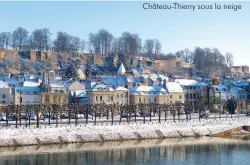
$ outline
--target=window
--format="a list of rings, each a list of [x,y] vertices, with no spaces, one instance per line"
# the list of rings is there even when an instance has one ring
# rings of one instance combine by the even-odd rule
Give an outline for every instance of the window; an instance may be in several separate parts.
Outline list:
[[[194,95],[190,94],[190,99],[194,98],[192,96]]]
[[[100,101],[102,101],[102,96],[100,96]]]
[[[141,103],[141,98],[139,98],[139,103]]]
[[[196,94],[193,94],[193,98],[196,99]]]
[[[125,98],[127,98],[127,93],[124,94]]]
[[[151,98],[149,98],[149,103],[151,103]]]
[[[172,99],[172,95],[170,95],[170,99]]]
[[[111,101],[113,101],[113,96],[111,96]]]
[[[20,97],[20,103],[22,103],[22,97]]]
[[[189,99],[189,94],[186,94],[186,99]]]
[[[170,104],[172,104],[172,101],[170,101]]]
[[[119,94],[117,94],[116,97],[119,98]]]
[[[156,103],[156,98],[154,98],[154,103]]]
[[[45,100],[46,103],[49,103],[49,97],[50,96],[46,95]]]
[[[98,96],[96,96],[96,101],[98,101]]]
[[[144,99],[144,104],[145,102],[145,97]]]
[[[182,99],[182,95],[179,95],[179,99]]]
[[[3,98],[5,98],[5,94],[3,94]]]
[[[2,100],[2,104],[5,104],[7,102],[3,101]]]

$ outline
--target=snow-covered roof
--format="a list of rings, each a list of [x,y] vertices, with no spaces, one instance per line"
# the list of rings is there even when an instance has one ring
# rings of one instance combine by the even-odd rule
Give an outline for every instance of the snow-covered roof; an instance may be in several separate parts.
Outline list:
[[[113,76],[102,76],[101,78],[101,82],[103,82],[109,85],[115,85],[115,86],[119,84],[123,86],[125,86],[127,83],[126,77],[122,76],[117,76],[119,77]]]
[[[238,87],[245,87],[249,85],[249,82],[245,80],[241,80],[243,81],[239,81],[233,82],[234,85]]]
[[[175,82],[176,82],[183,86],[207,86],[207,84],[203,82],[197,82],[196,80],[186,79],[176,79]]]
[[[244,92],[245,90],[241,88],[237,87],[234,87],[230,88],[230,91],[235,92]]]
[[[119,86],[114,89],[117,91],[128,91],[128,89],[124,87]]]
[[[41,91],[41,89],[39,87],[35,86],[17,86],[15,87],[16,95],[17,95],[21,94],[19,93],[22,92],[22,94],[32,94],[30,95],[34,94],[39,95]]]
[[[9,88],[9,86],[6,82],[2,81],[0,81],[0,88]]]
[[[127,77],[127,80],[125,81],[129,82],[133,82],[142,83],[143,79],[144,78],[138,77]]]
[[[212,86],[215,90],[217,92],[226,92],[228,88],[224,85],[220,85],[222,84],[218,85],[214,85]]]
[[[29,81],[24,81],[23,84],[23,86],[30,87],[38,87],[39,85],[40,84],[35,82]]]
[[[91,91],[114,91],[114,89],[106,84],[101,82],[100,83],[96,83],[92,88]]]
[[[171,93],[174,92],[183,92],[183,90],[180,84],[175,82],[167,82],[166,85],[167,91]]]
[[[124,75],[126,72],[126,70],[123,64],[122,62],[117,72],[118,75]]]
[[[63,88],[63,87],[67,88],[71,83],[68,81],[51,81],[50,83],[50,87],[53,88]]]
[[[74,93],[76,94],[76,97],[86,97],[87,95],[86,91],[84,90],[73,90],[70,92],[73,97]]]
[[[234,87],[230,87],[228,88],[227,86],[223,85],[219,84],[221,85],[215,85],[211,86],[215,89],[216,92],[244,92],[245,90],[241,88],[237,87],[232,86]]]
[[[144,94],[153,95],[167,95],[166,90],[161,86],[140,86],[138,87],[133,87],[129,89],[130,93],[133,95],[146,95]]]

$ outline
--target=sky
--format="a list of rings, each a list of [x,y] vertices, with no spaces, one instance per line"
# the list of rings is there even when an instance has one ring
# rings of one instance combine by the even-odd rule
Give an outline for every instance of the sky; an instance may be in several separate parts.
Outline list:
[[[63,31],[67,33],[87,40],[89,32],[96,32],[100,29],[104,28],[110,32],[116,37],[120,36],[122,32],[127,31],[138,34],[143,40],[148,39],[158,39],[162,44],[162,52],[167,53],[172,53],[187,48],[192,50],[197,46],[202,47],[219,48],[224,55],[227,52],[234,54],[234,60],[236,65],[250,65],[249,54],[250,56],[250,2],[218,2],[216,3],[223,6],[225,4],[229,5],[233,4],[242,6],[242,9],[237,11],[229,10],[201,10],[195,9],[195,11],[182,9],[160,10],[149,10],[143,9],[143,4],[147,2],[141,2],[136,2],[0,2],[1,10],[1,15],[0,32],[7,31],[11,32],[20,26],[31,32],[35,29],[40,28],[50,28],[54,39],[57,31]],[[196,5],[196,9],[200,5],[212,5],[214,6],[215,2],[177,2],[187,5]],[[159,5],[172,5],[174,2],[149,2],[151,5],[155,3]]]

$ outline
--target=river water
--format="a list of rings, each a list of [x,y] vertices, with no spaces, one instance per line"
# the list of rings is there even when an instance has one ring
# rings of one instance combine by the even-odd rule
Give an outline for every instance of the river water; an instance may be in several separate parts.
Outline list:
[[[134,141],[99,143],[75,144],[59,146],[61,145],[44,146],[40,147],[36,146],[15,148],[0,148],[0,165],[250,165],[250,141],[246,140],[225,139],[215,138],[195,139],[197,138],[188,139],[174,139],[156,140]]]

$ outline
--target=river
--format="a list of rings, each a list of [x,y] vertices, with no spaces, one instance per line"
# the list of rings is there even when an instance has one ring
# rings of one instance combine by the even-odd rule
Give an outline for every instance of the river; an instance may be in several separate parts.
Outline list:
[[[73,144],[66,145],[34,146],[11,148],[0,148],[0,165],[250,165],[250,141],[246,138],[245,140],[227,139],[203,137],[201,138],[187,138],[175,139],[153,140],[132,141],[95,143]]]

